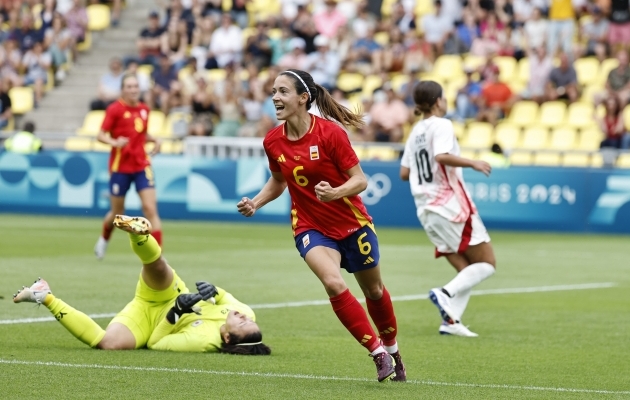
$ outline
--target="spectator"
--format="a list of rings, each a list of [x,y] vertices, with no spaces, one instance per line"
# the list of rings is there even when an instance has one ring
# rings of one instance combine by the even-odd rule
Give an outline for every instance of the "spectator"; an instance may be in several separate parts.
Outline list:
[[[224,13],[221,18],[221,24],[213,33],[210,46],[210,51],[221,69],[229,63],[236,62],[240,62],[241,58],[241,53],[243,46],[242,34],[240,28],[232,24],[232,20],[230,14]]]
[[[415,69],[411,69],[408,73],[408,81],[401,86],[399,95],[400,94],[401,98],[408,107],[412,110],[415,108],[415,102],[413,96],[415,85],[421,81],[418,78],[418,73],[419,71]]]
[[[408,73],[414,70],[418,72],[423,71],[428,71],[431,69],[434,58],[432,52],[431,46],[425,41],[422,34],[417,34],[413,31],[411,31],[406,34],[405,43],[405,62],[403,70]]]
[[[6,150],[10,152],[22,154],[34,154],[42,150],[42,141],[34,135],[35,127],[34,122],[28,121],[24,123],[23,130],[15,134],[6,140],[4,144]]]
[[[624,50],[622,50],[617,53],[618,67],[609,72],[605,86],[609,96],[612,94],[618,96],[621,102],[622,106],[625,106],[628,102],[630,98],[630,70],[628,53]]]
[[[172,17],[167,28],[160,38],[161,48],[161,54],[168,58],[175,72],[179,71],[187,62],[186,54],[188,45],[186,29],[186,22]]]
[[[42,9],[39,14],[41,23],[41,27],[39,28],[41,32],[45,32],[52,27],[54,15],[56,11],[55,10],[56,6],[55,4],[55,0],[44,0]]]
[[[5,129],[9,124],[13,116],[12,111],[12,105],[10,97],[8,96],[8,92],[11,86],[11,81],[5,78],[0,81],[1,86],[0,87],[0,129]]]
[[[604,103],[605,113],[604,117],[599,117],[596,112],[594,117],[597,122],[600,129],[605,134],[605,138],[601,143],[600,148],[609,147],[620,149],[626,149],[630,148],[630,136],[626,131],[624,124],[622,113],[623,109],[619,98],[614,95],[610,95]]]
[[[351,24],[352,35],[357,38],[363,38],[367,36],[370,30],[375,31],[377,27],[377,20],[373,15],[369,13],[367,6],[367,1],[364,0],[359,3],[357,16],[354,19]]]
[[[154,66],[154,68],[158,68],[158,57],[161,53],[161,38],[165,30],[159,26],[159,14],[155,11],[150,11],[148,19],[148,25],[141,31],[136,43],[139,57],[138,62],[141,64],[148,64]]]
[[[232,0],[232,7],[230,12],[232,18],[241,29],[245,29],[249,24],[249,16],[246,8],[246,4],[248,0]]]
[[[68,29],[64,29],[64,23],[63,18],[59,13],[55,13],[53,17],[51,27],[45,31],[45,47],[48,48],[52,58],[52,63],[56,72],[55,76],[57,81],[63,81],[65,78],[65,71],[60,67],[68,62],[68,55],[71,51],[72,43],[72,37]]]
[[[477,117],[478,121],[484,121],[496,125],[497,121],[506,115],[514,100],[513,95],[509,87],[505,83],[498,81],[499,70],[496,68],[488,73],[485,84],[483,85],[479,102],[479,112]]]
[[[264,99],[259,98],[253,90],[247,90],[244,97],[240,98],[240,110],[245,119],[245,123],[239,127],[238,134],[239,137],[263,137],[267,132],[261,132],[259,123],[262,117],[263,110],[262,109],[262,100]]]
[[[10,39],[5,41],[0,49],[0,76],[11,81],[12,86],[18,86],[22,85],[22,79],[18,72],[21,67],[22,55],[17,46],[17,41]]]
[[[270,40],[270,44],[272,52],[271,63],[273,65],[277,65],[281,58],[292,50],[290,46],[292,35],[291,31],[287,26],[282,29],[282,34],[280,38],[272,39]]]
[[[307,57],[304,51],[305,45],[305,41],[301,38],[298,37],[291,39],[289,46],[292,52],[285,54],[279,61],[277,65],[284,69],[303,69],[307,61]]]
[[[470,50],[470,54],[481,57],[485,58],[490,59],[492,55],[497,54],[501,50],[501,46],[495,37],[493,37],[491,30],[486,29],[481,33],[481,37],[474,39]]]
[[[337,54],[329,50],[329,40],[325,35],[320,35],[315,38],[314,43],[316,47],[316,51],[308,55],[303,65],[303,69],[307,71],[312,75],[314,80],[329,91],[336,85],[336,81],[340,68],[340,61]]]
[[[83,5],[82,0],[73,0],[72,8],[64,14],[66,25],[74,40],[73,53],[73,59],[76,60],[78,53],[76,49],[76,44],[83,43],[85,40],[88,24],[87,10]]]
[[[214,131],[214,136],[225,137],[237,137],[240,126],[241,115],[238,100],[238,95],[237,88],[233,85],[229,84],[225,86],[224,95],[219,106],[220,117],[220,121],[217,125]]]
[[[121,83],[122,85],[123,70],[122,61],[118,58],[113,58],[109,64],[110,71],[102,76],[99,83],[98,92],[98,98],[91,103],[90,110],[105,110],[109,105],[120,97]]]
[[[455,110],[453,114],[454,119],[461,121],[468,119],[476,118],[479,111],[478,103],[479,103],[482,90],[481,85],[473,79],[474,68],[470,67],[465,67],[465,72],[467,80],[465,85],[458,90],[455,103]]]
[[[21,24],[19,29],[14,29],[10,34],[10,38],[14,40],[18,43],[19,49],[24,53],[32,48],[36,42],[41,42],[43,39],[40,34],[40,32],[33,27],[33,16],[27,12],[22,15]]]
[[[189,134],[196,136],[208,136],[212,135],[214,126],[213,119],[214,117],[218,117],[218,113],[216,104],[216,100],[205,78],[201,77],[196,78],[197,89],[191,98],[192,120],[189,126]]]
[[[425,39],[433,48],[434,53],[436,57],[444,53],[444,46],[448,38],[454,31],[453,18],[442,13],[442,4],[441,0],[437,0],[434,2],[435,10],[435,14],[428,14],[422,17],[422,28],[424,32]]]
[[[306,53],[312,53],[315,49],[313,42],[318,33],[313,17],[306,7],[300,5],[298,8],[298,13],[294,21],[292,22],[291,27],[296,36],[302,38],[305,42],[305,49]]]
[[[530,49],[535,49],[545,44],[545,41],[548,35],[548,21],[542,18],[542,11],[535,7],[532,13],[532,18],[526,21],[524,27],[525,39],[529,50]]]
[[[178,81],[178,76],[170,60],[167,56],[161,55],[159,62],[159,68],[155,69],[152,74],[152,77],[154,84],[147,99],[147,103],[151,109],[158,108],[166,115],[172,106],[172,100],[181,93],[181,85]]]
[[[299,12],[299,7],[305,7],[311,2],[308,0],[280,0],[281,6],[282,4],[281,13],[285,23],[289,23],[294,20],[297,16]]]
[[[529,70],[530,68],[529,78],[526,89],[522,96],[523,98],[532,100],[541,105],[545,100],[545,95],[546,85],[553,67],[553,61],[551,57],[547,55],[545,46],[542,45],[537,48],[532,50],[529,54]]]
[[[456,31],[456,36],[458,40],[462,45],[465,51],[470,51],[472,44],[474,40],[480,38],[481,33],[474,16],[472,12],[468,10],[464,10],[463,19],[463,23],[457,26]]]
[[[213,32],[215,28],[214,21],[211,16],[204,16],[196,26],[193,32],[191,47],[191,56],[197,60],[197,70],[203,70],[206,66],[207,58]]]
[[[43,98],[46,85],[48,81],[48,70],[51,66],[52,62],[52,58],[49,52],[44,51],[42,42],[35,42],[33,46],[32,50],[27,51],[22,60],[22,67],[26,72],[23,84],[27,86],[32,85],[34,86],[35,101],[36,108]]]
[[[549,25],[547,33],[547,42],[548,52],[551,56],[555,56],[558,49],[560,47],[564,55],[572,54],[573,46],[573,41],[575,26],[575,14],[571,0],[551,0],[549,12]]]
[[[351,35],[347,24],[339,28],[337,36],[330,41],[330,49],[337,54],[342,64],[347,60],[350,50],[352,46],[353,42]]]
[[[610,3],[610,15],[609,13],[610,24],[608,40],[613,52],[622,49],[627,49],[630,45],[630,8],[627,0],[611,0]]]
[[[173,19],[185,21],[186,25],[186,30],[188,39],[192,39],[192,32],[194,28],[195,24],[195,18],[192,12],[191,8],[184,8],[181,0],[170,0],[170,7],[166,11],[166,20],[164,26],[168,26]]]
[[[610,23],[605,19],[599,7],[594,7],[592,11],[592,19],[586,22],[582,28],[582,37],[586,42],[586,46],[582,52],[582,56],[596,56],[601,63],[607,56],[607,42]]]
[[[382,69],[382,48],[374,39],[374,30],[369,30],[366,37],[358,38],[354,43],[348,55],[348,69],[352,71],[357,71],[366,75],[380,72]]]
[[[370,118],[369,135],[368,139],[372,141],[381,142],[401,142],[403,135],[403,127],[410,119],[410,115],[409,110],[403,101],[398,98],[392,88],[390,83],[386,82],[381,90],[374,92],[374,103],[370,109],[369,114]]]
[[[520,25],[524,25],[528,21],[532,19],[534,13],[535,7],[531,0],[514,0],[512,5],[514,14],[514,21]]]
[[[560,57],[560,66],[551,70],[546,86],[547,98],[548,101],[552,101],[560,99],[568,100],[571,103],[577,101],[579,96],[577,77],[576,72],[568,58],[567,54],[561,52]]]
[[[337,0],[325,0],[326,9],[322,12],[314,16],[315,27],[320,34],[330,39],[336,36],[339,28],[347,23],[346,18],[337,8]]]
[[[255,63],[260,68],[264,68],[270,66],[271,56],[271,50],[270,39],[267,33],[268,29],[266,23],[262,21],[258,21],[256,25],[256,33],[248,37],[245,49],[245,63]]]
[[[386,72],[399,72],[403,70],[405,62],[406,50],[403,40],[403,35],[398,27],[393,27],[389,33],[389,45],[384,48],[383,53],[383,70]]]

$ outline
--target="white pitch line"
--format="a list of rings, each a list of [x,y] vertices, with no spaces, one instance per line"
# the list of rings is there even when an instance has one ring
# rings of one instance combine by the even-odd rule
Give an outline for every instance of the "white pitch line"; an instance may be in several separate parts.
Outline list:
[[[472,291],[471,295],[477,295],[513,294],[526,293],[549,292],[610,288],[616,286],[616,283],[608,282],[606,283],[595,283],[581,284],[563,285],[517,288],[490,289]],[[255,304],[251,305],[251,309],[271,309],[312,306],[329,305],[329,300],[313,300],[309,301],[289,302],[277,303]],[[18,324],[55,321],[54,317],[39,317],[35,318],[12,319],[0,320],[0,325]],[[393,296],[391,301],[403,301],[426,300],[429,296],[426,294]],[[117,313],[101,313],[88,315],[91,319],[113,318]],[[359,299],[360,302],[364,303],[366,299]]]
[[[86,369],[119,370],[145,372],[155,372],[200,374],[213,375],[272,378],[279,378],[328,381],[367,382],[375,383],[374,379],[347,377],[325,376],[317,375],[270,373],[225,371],[215,370],[189,369],[158,367],[147,367],[95,364],[76,364],[55,362],[10,360],[0,359],[0,364],[27,365],[52,367]],[[482,384],[468,383],[409,380],[406,384],[437,386],[460,387],[519,390],[578,393],[626,395],[630,394],[630,391],[599,390],[593,389],[527,386],[495,384]]]

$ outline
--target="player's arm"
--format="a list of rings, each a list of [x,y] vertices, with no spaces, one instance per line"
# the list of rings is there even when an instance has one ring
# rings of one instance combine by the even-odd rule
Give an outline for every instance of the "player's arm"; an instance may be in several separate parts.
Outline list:
[[[96,138],[99,142],[110,145],[113,147],[120,148],[124,147],[130,140],[126,137],[122,137],[114,138],[109,134],[114,125],[115,117],[115,110],[111,108],[108,108],[105,113],[105,117],[102,125]]]
[[[323,202],[327,202],[343,198],[345,197],[357,195],[362,192],[367,188],[367,179],[359,163],[357,164],[345,172],[349,175],[349,179],[343,184],[335,188],[331,187],[329,183],[325,181],[318,183],[315,187],[315,192],[318,199]]]
[[[401,160],[401,166],[399,174],[402,181],[409,181],[410,171],[410,166],[412,161],[411,158],[413,153],[412,144],[412,140],[415,140],[415,137],[412,132],[405,145],[405,148],[402,155]]]
[[[147,133],[146,134],[146,142],[149,143],[154,143],[153,149],[150,153],[151,156],[158,154],[160,152],[162,141],[159,139]]]
[[[268,203],[278,198],[283,193],[287,186],[287,182],[281,172],[272,171],[271,176],[265,185],[257,195],[252,199],[245,197],[237,204],[237,208],[240,213],[246,217],[250,217],[254,215],[257,209],[261,208]]]
[[[400,176],[401,180],[405,181],[409,181],[410,172],[410,168],[402,166],[401,165],[400,172]]]
[[[457,167],[471,168],[477,171],[481,172],[487,176],[489,176],[491,172],[491,168],[490,164],[484,161],[477,160],[473,160],[466,158],[460,157],[452,154],[446,153],[435,155],[435,160],[439,163],[446,166]]]

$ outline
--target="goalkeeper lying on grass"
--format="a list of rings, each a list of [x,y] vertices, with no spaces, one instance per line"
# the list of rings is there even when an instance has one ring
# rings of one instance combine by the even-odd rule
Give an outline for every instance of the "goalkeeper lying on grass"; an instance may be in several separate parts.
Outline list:
[[[146,218],[117,215],[114,222],[116,227],[129,233],[132,248],[142,262],[143,266],[133,300],[113,318],[105,331],[85,314],[71,307],[53,295],[47,282],[40,278],[30,288],[24,287],[13,298],[14,303],[31,302],[45,305],[67,330],[84,343],[94,348],[113,350],[147,348],[157,350],[192,352],[218,352],[249,355],[269,355],[271,351],[262,341],[262,334],[256,322],[254,313],[250,307],[240,302],[229,293],[207,282],[196,282],[198,293],[190,293],[186,285],[161,255],[161,248],[150,234],[151,226]]]

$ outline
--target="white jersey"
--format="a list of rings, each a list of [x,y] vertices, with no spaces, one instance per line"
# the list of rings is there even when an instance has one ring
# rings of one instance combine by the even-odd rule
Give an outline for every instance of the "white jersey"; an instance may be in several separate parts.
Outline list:
[[[460,155],[460,150],[451,121],[439,117],[433,116],[416,123],[407,141],[401,162],[402,166],[410,169],[409,181],[419,217],[425,210],[433,212],[452,222],[466,222],[471,215],[476,213],[476,208],[470,196],[465,187],[461,167],[451,167],[440,164],[434,159],[438,154],[445,154]]]

